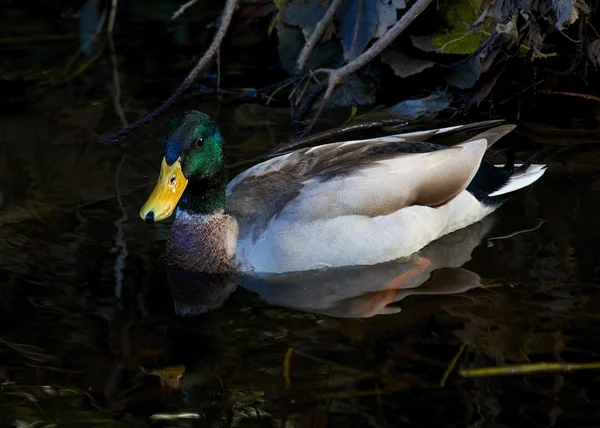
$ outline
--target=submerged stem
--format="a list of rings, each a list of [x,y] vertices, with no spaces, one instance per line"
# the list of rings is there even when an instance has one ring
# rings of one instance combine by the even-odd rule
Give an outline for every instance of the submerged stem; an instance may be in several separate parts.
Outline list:
[[[541,362],[537,363],[510,365],[495,367],[486,367],[460,370],[459,373],[462,377],[473,378],[492,376],[497,376],[523,374],[532,374],[544,372],[567,372],[575,370],[585,370],[600,369],[600,362],[586,363],[549,362]]]

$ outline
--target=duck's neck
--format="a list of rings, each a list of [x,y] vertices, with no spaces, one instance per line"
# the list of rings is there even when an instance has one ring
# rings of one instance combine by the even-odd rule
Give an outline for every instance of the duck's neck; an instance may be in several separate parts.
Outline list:
[[[209,215],[223,210],[225,204],[227,179],[226,168],[223,162],[223,164],[216,174],[206,178],[190,180],[178,204],[178,211],[187,213],[193,215]]]
[[[202,180],[190,181],[178,205],[175,220],[171,228],[167,243],[167,262],[171,265],[176,265],[184,269],[205,273],[232,273],[236,271],[235,260],[236,241],[238,229],[236,219],[224,213],[226,178],[224,167],[221,175]]]

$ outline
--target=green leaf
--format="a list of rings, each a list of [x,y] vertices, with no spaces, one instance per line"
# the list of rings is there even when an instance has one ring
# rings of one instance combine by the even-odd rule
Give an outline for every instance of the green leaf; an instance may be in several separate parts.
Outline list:
[[[480,21],[481,12],[479,9],[480,1],[458,0],[449,0],[442,4],[440,11],[440,15],[445,25],[442,31],[432,35],[416,37],[412,38],[414,45],[420,49],[427,51],[434,51],[442,53],[457,54],[470,54],[476,51],[480,44],[489,37],[488,27],[490,27],[492,19],[487,16],[480,25],[474,26],[475,22]]]

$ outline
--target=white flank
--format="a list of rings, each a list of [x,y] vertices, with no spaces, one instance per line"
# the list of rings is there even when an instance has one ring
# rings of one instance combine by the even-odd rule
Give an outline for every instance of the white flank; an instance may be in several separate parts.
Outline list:
[[[333,218],[311,221],[294,221],[281,217],[271,220],[268,228],[258,239],[254,239],[251,233],[238,238],[238,261],[245,265],[252,266],[255,273],[278,273],[316,269],[320,268],[377,264],[411,255],[435,239],[479,221],[495,210],[495,207],[483,205],[468,192],[464,191],[448,203],[438,208],[415,205],[384,216],[372,217],[357,215],[338,216]]]

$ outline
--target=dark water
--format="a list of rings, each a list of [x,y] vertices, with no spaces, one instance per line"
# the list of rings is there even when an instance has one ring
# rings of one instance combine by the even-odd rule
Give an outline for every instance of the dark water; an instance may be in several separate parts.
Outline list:
[[[406,262],[320,274],[240,281],[241,286],[214,279],[194,288],[195,279],[167,271],[162,261],[168,223],[148,226],[137,216],[158,172],[163,117],[119,145],[96,144],[93,137],[120,125],[110,103],[94,101],[108,97],[100,84],[101,97],[62,86],[50,93],[72,101],[59,108],[60,103],[21,92],[21,103],[36,102],[33,108],[3,111],[0,121],[0,426],[313,427],[389,427],[412,426],[487,427],[590,427],[600,425],[600,370],[465,379],[460,370],[530,362],[594,363],[600,361],[600,300],[597,246],[599,242],[600,151],[592,144],[539,145],[550,170],[538,183],[520,193],[487,220],[437,241]],[[179,105],[201,109],[217,117],[225,136],[230,161],[245,160],[288,138],[288,110],[262,107],[238,101],[219,106],[214,97],[194,97]],[[457,354],[456,363],[442,386],[444,374]],[[157,103],[151,98],[138,101],[149,109]]]

